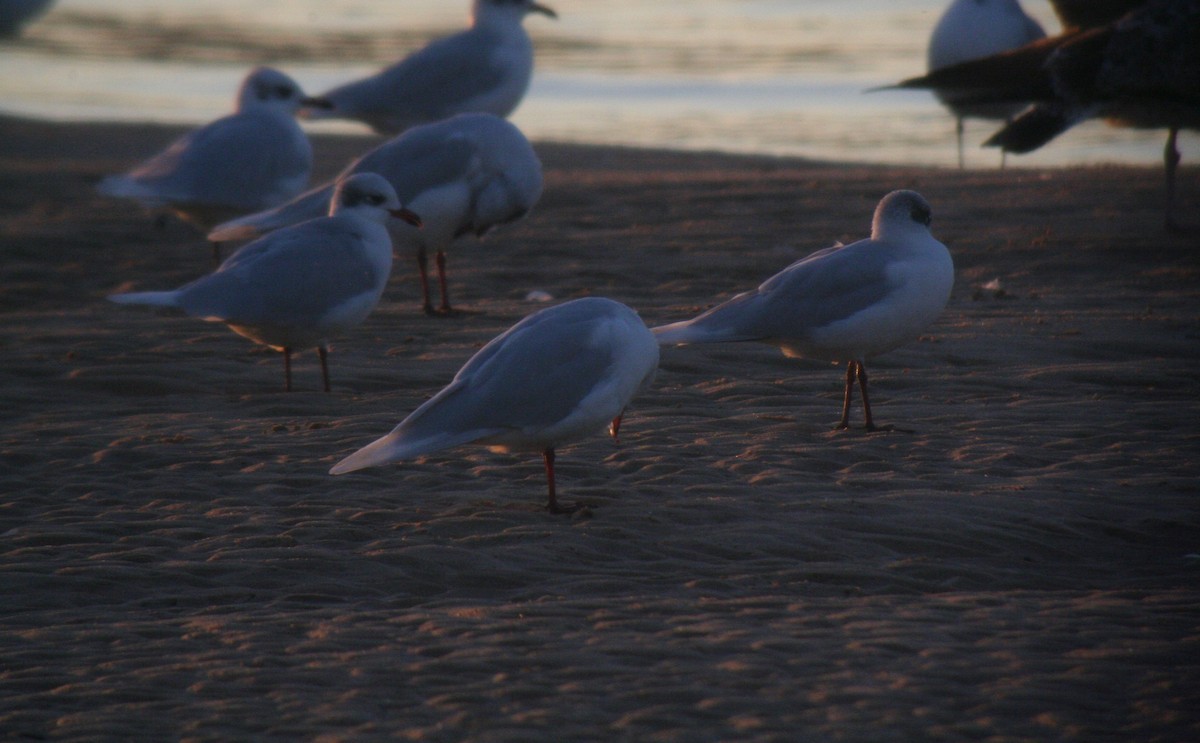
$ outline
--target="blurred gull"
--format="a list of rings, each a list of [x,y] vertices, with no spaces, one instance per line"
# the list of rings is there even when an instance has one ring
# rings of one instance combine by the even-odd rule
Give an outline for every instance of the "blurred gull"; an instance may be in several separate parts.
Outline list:
[[[869,402],[864,361],[915,339],[945,308],[953,283],[953,264],[946,247],[930,235],[931,209],[923,197],[912,191],[893,191],[881,200],[874,213],[871,237],[847,245],[823,249],[785,268],[756,289],[738,295],[690,320],[652,328],[660,345],[675,344],[756,341],[778,346],[787,357],[811,357],[848,361],[840,429],[847,428],[855,378],[862,391],[866,430],[875,430]]]
[[[1166,185],[1165,218],[1168,229],[1179,229],[1174,217],[1175,176],[1180,157],[1176,143],[1179,129],[1200,129],[1200,0],[1150,0],[1101,3],[1085,12],[1075,2],[1056,7],[1067,26],[1066,32],[1007,53],[962,63],[901,83],[900,87],[950,89],[960,98],[978,102],[1031,101],[1035,103],[984,144],[1023,154],[1036,149],[1087,118],[1104,118],[1115,125],[1169,129],[1164,154]]]
[[[402,206],[390,184],[378,174],[360,173],[339,182],[327,215],[270,234],[245,246],[224,261],[215,272],[175,290],[114,294],[109,299],[120,304],[139,304],[177,308],[198,319],[226,323],[236,333],[284,353],[286,390],[291,391],[290,357],[293,350],[316,346],[320,357],[325,391],[330,391],[326,356],[328,339],[363,322],[381,298],[391,268],[392,252],[390,237],[383,225],[391,216],[419,225],[418,216]]]
[[[307,185],[313,162],[311,145],[293,116],[301,105],[323,105],[319,99],[305,98],[298,85],[284,73],[261,66],[248,73],[238,92],[235,112],[192,131],[128,173],[105,178],[96,188],[107,196],[133,199],[153,208],[165,207],[205,232],[222,220],[281,204],[301,192]]]
[[[1045,32],[1038,22],[1026,14],[1017,0],[954,0],[943,14],[932,32],[927,52],[928,69],[933,70],[1012,49],[1045,37]],[[1024,107],[1023,102],[990,104],[962,102],[950,91],[935,90],[935,95],[955,116],[959,168],[964,167],[963,140],[964,118],[1002,119],[1007,121]]]
[[[457,236],[469,233],[481,235],[498,224],[514,221],[527,213],[542,195],[542,165],[524,135],[512,124],[491,114],[464,114],[446,120],[417,127],[381,145],[349,164],[340,177],[357,172],[378,172],[389,180],[403,203],[421,215],[424,226],[419,230],[398,223],[390,227],[398,248],[415,245],[426,313],[434,313],[427,272],[427,252],[435,252],[441,298],[440,313],[452,313],[447,293],[445,273],[445,251]],[[219,225],[208,236],[213,241],[245,239],[315,216],[328,204],[332,183],[314,189],[276,209],[254,214]]]
[[[333,104],[329,110],[306,108],[301,115],[310,119],[333,118],[359,120],[381,134],[396,134],[412,126],[467,112],[486,112],[505,117],[517,107],[529,86],[533,67],[533,46],[521,23],[528,13],[535,12],[556,18],[553,10],[530,0],[473,0],[470,28],[436,41],[372,76],[334,88],[322,96]]]
[[[471,358],[447,386],[397,425],[392,432],[343,459],[329,471],[335,475],[411,458],[466,444],[481,444],[494,451],[541,451],[548,480],[548,510],[554,514],[573,511],[557,504],[554,468],[555,449],[609,427],[615,438],[623,412],[634,397],[652,382],[660,356],[655,340],[637,314],[623,304],[604,298],[583,298],[535,312],[493,340]]]
[[[0,39],[17,37],[24,26],[48,10],[54,0],[0,0]]]

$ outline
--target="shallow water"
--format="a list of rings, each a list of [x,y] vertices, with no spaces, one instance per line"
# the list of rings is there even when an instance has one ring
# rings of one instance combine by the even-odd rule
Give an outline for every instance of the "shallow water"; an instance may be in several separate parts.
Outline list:
[[[863,92],[923,71],[927,37],[945,0],[900,0],[886,4],[857,0],[695,0],[681,5],[632,1],[547,0],[560,13],[557,22],[538,15],[525,21],[537,47],[537,71],[529,94],[513,119],[534,139],[797,155],[834,160],[946,165],[955,163],[952,120],[927,92]],[[96,0],[60,0],[52,11],[29,27],[23,37],[0,48],[0,112],[68,120],[203,122],[229,110],[234,89],[248,66],[266,63],[285,68],[313,93],[369,72],[464,24],[467,0],[376,3],[363,0],[267,0],[250,6],[234,0],[131,0],[119,4]],[[1038,153],[1011,159],[1016,164],[1037,166],[1102,162],[1155,163],[1161,158],[1162,132],[1129,132],[1094,123],[1078,127]],[[968,122],[968,164],[991,168],[999,154],[976,149],[996,123]],[[1059,27],[1047,3],[1031,0],[1025,4],[1052,34]],[[1194,134],[1183,138],[1185,163],[1200,155]],[[316,131],[363,131],[354,124],[321,123]]]

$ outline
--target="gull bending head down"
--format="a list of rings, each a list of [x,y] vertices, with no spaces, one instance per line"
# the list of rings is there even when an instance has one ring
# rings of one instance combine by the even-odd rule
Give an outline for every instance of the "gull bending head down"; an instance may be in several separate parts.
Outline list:
[[[398,424],[391,432],[340,461],[329,472],[336,475],[411,458],[468,444],[480,444],[498,452],[529,451],[542,452],[548,480],[548,510],[554,513],[571,512],[557,503],[554,469],[555,448],[593,434],[607,426],[615,438],[623,412],[637,394],[652,382],[660,353],[652,335],[635,312],[624,305],[605,298],[583,298],[535,312],[487,344],[467,362],[448,385]]]

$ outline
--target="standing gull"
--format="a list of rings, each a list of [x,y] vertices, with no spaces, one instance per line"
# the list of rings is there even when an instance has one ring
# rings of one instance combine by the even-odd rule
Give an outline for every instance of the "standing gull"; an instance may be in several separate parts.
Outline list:
[[[543,182],[541,164],[527,138],[512,124],[491,114],[463,114],[443,121],[416,127],[366,153],[346,167],[339,178],[358,172],[377,172],[389,180],[403,203],[421,215],[424,226],[419,230],[396,222],[390,227],[397,247],[415,246],[422,287],[424,312],[434,314],[427,269],[427,253],[435,252],[441,298],[440,314],[452,314],[445,278],[445,251],[458,236],[470,233],[482,235],[496,225],[513,221],[525,215],[540,198]],[[313,189],[281,207],[230,221],[215,228],[208,236],[213,241],[246,239],[317,215],[328,202],[333,183]]]
[[[291,391],[291,351],[317,346],[326,393],[330,390],[327,362],[327,339],[361,323],[377,305],[387,281],[392,261],[392,245],[383,223],[392,216],[419,225],[419,218],[401,205],[389,182],[377,174],[361,173],[339,182],[327,215],[272,233],[239,249],[214,272],[175,290],[114,294],[108,298],[117,303],[174,307],[202,320],[225,323],[238,334],[284,353],[286,390]]]
[[[861,388],[866,430],[875,431],[868,397],[865,361],[916,338],[945,308],[953,283],[953,264],[947,249],[930,234],[931,208],[924,198],[912,191],[900,190],[885,195],[874,212],[871,237],[847,245],[823,249],[789,266],[752,291],[742,293],[690,320],[652,328],[660,345],[675,344],[756,341],[778,346],[787,357],[847,360],[844,400],[839,429],[847,429],[855,379]]]
[[[307,185],[314,160],[310,143],[293,116],[301,105],[325,105],[319,99],[305,98],[298,85],[285,74],[269,67],[259,67],[247,74],[238,93],[235,112],[192,131],[124,175],[108,176],[97,187],[106,196],[134,199],[152,208],[166,208],[205,232],[222,220],[281,204],[300,193]]]
[[[928,70],[934,70],[1019,47],[1044,37],[1045,32],[1038,22],[1026,14],[1017,0],[954,0],[940,18],[931,35],[927,52]],[[965,118],[976,118],[1009,120],[1025,106],[1021,102],[992,104],[960,101],[951,91],[934,90],[935,95],[955,116],[959,168],[964,167],[963,141]]]
[[[583,298],[535,312],[487,344],[467,362],[448,385],[397,425],[392,432],[343,459],[329,471],[335,475],[411,458],[467,444],[481,444],[496,452],[533,451],[542,452],[548,481],[548,510],[553,513],[568,513],[575,509],[560,506],[556,497],[554,466],[556,448],[596,433],[608,425],[615,438],[623,412],[635,396],[652,382],[660,355],[654,338],[633,309],[605,298]]]
[[[518,106],[529,85],[533,68],[533,46],[521,22],[527,14],[535,12],[556,18],[554,10],[530,0],[473,0],[470,28],[451,36],[438,40],[372,76],[334,88],[321,96],[333,105],[328,109],[307,108],[301,114],[309,119],[332,118],[359,120],[381,134],[396,134],[412,126],[467,112],[486,112],[506,117]]]
[[[1033,105],[983,144],[1018,153],[1033,151],[1081,121],[1101,117],[1116,125],[1169,130],[1164,152],[1166,191],[1165,220],[1168,230],[1180,229],[1174,217],[1175,177],[1180,157],[1176,143],[1179,129],[1200,129],[1200,0],[1129,1],[1102,3],[1083,13],[1074,2],[1057,9],[1068,29],[1061,34],[1010,52],[958,64],[900,83],[899,87],[953,90],[955,95],[974,102],[1033,101]],[[1111,21],[1113,15],[1128,7],[1133,9]]]

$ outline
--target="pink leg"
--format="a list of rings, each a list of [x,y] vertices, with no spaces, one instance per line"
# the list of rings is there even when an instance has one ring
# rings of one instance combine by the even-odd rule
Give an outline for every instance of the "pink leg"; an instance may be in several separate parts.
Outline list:
[[[328,370],[327,359],[327,348],[323,346],[318,346],[318,353],[322,371],[324,386],[324,391],[328,393],[331,389]]]
[[[436,264],[438,272],[439,287],[441,295],[441,305],[439,311],[445,314],[449,314],[452,312],[448,297],[447,285],[445,268],[446,264],[446,258],[443,250],[439,249],[436,254]]]
[[[609,432],[613,439],[619,444],[619,432],[623,418],[623,412],[613,419],[609,427]]]
[[[567,507],[560,506],[557,501],[554,469],[555,453],[554,448],[548,448],[543,451],[543,456],[548,483],[548,499],[547,510],[553,514],[569,514],[574,512],[579,509],[579,505]]]
[[[427,253],[424,246],[422,245],[418,247],[417,258],[423,297],[423,312],[428,315],[434,314],[434,311],[430,296],[427,266]]]
[[[865,428],[868,432],[878,430],[873,422],[867,387],[868,387],[867,376],[865,369],[865,365],[861,362],[857,362],[857,375],[862,395],[865,421]]]
[[[846,430],[849,426],[849,418],[850,410],[853,394],[853,388],[856,371],[856,362],[852,361],[848,363],[846,371],[844,395],[842,415],[836,430]]]

